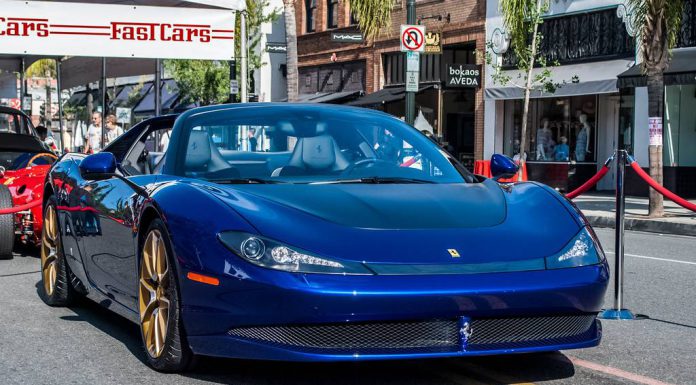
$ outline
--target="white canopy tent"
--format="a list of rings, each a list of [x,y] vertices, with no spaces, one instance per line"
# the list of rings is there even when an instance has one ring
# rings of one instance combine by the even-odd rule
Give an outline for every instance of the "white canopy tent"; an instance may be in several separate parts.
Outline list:
[[[64,132],[62,114],[61,90],[100,80],[103,106],[106,98],[106,78],[154,74],[157,83],[155,97],[156,115],[160,114],[161,58],[224,60],[234,59],[234,13],[229,11],[245,11],[245,0],[111,0],[33,1],[0,0],[0,6],[14,16],[0,19],[0,70],[20,73],[22,104],[26,92],[24,78],[25,69],[40,58],[51,58],[57,61],[59,109],[59,123],[62,137]],[[247,80],[245,13],[241,12],[241,99],[247,101]],[[102,108],[102,114],[106,114],[106,108]]]

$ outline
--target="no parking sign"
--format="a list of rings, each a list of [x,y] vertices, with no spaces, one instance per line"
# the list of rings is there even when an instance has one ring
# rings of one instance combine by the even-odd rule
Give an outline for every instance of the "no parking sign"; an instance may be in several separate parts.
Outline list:
[[[401,25],[400,42],[402,52],[424,52],[425,48],[425,26],[419,25]]]

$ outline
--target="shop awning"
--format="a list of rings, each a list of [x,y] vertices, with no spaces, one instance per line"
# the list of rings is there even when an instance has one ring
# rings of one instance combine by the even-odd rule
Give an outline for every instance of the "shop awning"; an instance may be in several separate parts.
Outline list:
[[[531,98],[565,97],[572,96],[614,93],[618,91],[616,77],[634,64],[634,60],[624,59],[608,61],[551,67],[553,81],[562,84],[553,94],[537,90],[532,91]],[[522,99],[524,95],[524,89],[517,87],[493,87],[485,88],[484,94],[486,99],[502,100],[513,99]],[[517,79],[518,71],[507,71],[513,79]],[[577,82],[572,82],[573,77],[577,77]]]
[[[355,99],[363,94],[363,91],[343,91],[339,92],[320,92],[308,94],[299,94],[296,103],[322,103],[341,104],[346,101]],[[283,99],[282,101],[287,101],[287,99]]]
[[[404,85],[399,87],[391,87],[380,90],[364,96],[348,103],[345,105],[364,107],[376,106],[395,101],[401,100],[405,98],[405,89]],[[418,93],[434,87],[433,85],[424,85],[419,88]]]
[[[666,86],[680,84],[696,84],[696,48],[674,49],[669,66],[664,73],[664,83]],[[647,87],[647,78],[643,75],[639,64],[637,64],[619,75],[617,84],[619,88]]]

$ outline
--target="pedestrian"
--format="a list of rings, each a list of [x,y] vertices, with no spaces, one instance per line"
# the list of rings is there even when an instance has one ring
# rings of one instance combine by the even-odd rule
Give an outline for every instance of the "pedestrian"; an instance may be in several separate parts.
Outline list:
[[[253,128],[249,128],[248,133],[248,135],[249,151],[254,152],[256,151],[257,143],[257,139],[255,136],[255,129]]]
[[[38,125],[35,129],[41,141],[53,151],[57,151],[57,146],[56,146],[54,138],[48,134],[48,130],[45,126],[41,125]]]
[[[86,142],[84,150],[84,153],[89,154],[95,153],[101,150],[102,130],[102,122],[101,113],[95,111],[92,115],[92,121],[91,125],[87,128]]]
[[[118,125],[116,116],[113,114],[109,114],[106,118],[106,135],[105,146],[111,142],[118,137],[123,134],[122,128]]]

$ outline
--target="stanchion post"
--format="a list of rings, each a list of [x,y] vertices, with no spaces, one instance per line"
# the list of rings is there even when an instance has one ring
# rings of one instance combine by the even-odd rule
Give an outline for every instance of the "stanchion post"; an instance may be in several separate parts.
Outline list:
[[[600,314],[600,318],[606,319],[625,320],[631,320],[635,319],[634,314],[623,306],[624,260],[624,232],[625,202],[624,183],[626,159],[626,151],[622,149],[617,152],[616,160],[617,164],[616,171],[616,212],[615,235],[615,254],[614,285],[614,308],[605,310]]]

